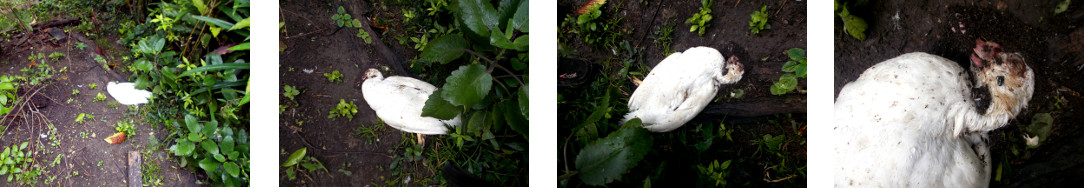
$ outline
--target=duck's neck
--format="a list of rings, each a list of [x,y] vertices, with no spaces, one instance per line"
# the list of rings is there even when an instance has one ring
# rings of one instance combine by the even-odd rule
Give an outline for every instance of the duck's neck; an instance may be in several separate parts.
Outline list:
[[[1008,105],[1007,101],[995,97],[991,102],[985,113],[980,114],[972,101],[952,105],[950,113],[954,115],[953,130],[953,136],[957,137],[967,133],[978,132],[986,132],[994,130],[1004,126],[1016,114]]]

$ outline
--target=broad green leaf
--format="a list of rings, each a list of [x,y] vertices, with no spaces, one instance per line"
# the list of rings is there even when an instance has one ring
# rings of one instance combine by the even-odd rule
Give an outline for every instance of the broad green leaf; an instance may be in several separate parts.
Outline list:
[[[787,51],[788,56],[793,60],[796,61],[802,60],[806,58],[805,52],[803,49],[799,48],[792,48]]]
[[[442,89],[438,87],[438,90],[433,92],[426,101],[421,114],[423,116],[433,117],[439,119],[445,120],[449,120],[454,118],[461,113],[462,113],[463,109],[457,106],[453,105],[443,98],[441,97]]]
[[[197,9],[200,14],[202,15],[206,15],[208,12],[208,8],[206,4],[203,0],[193,0],[192,3]]]
[[[220,167],[220,163],[209,157],[205,158],[198,163],[198,166],[208,172],[211,172],[216,170]]]
[[[591,144],[581,149],[575,160],[576,169],[580,172],[578,175],[586,184],[590,185],[601,186],[611,182],[615,179],[619,178],[630,169],[634,168],[640,161],[650,150],[653,143],[653,139],[648,131],[642,127],[640,120],[636,118],[625,123],[623,127],[604,138],[597,140]]]
[[[508,38],[509,35],[507,35],[499,30],[493,30],[491,33],[489,42],[491,45],[506,49],[518,49],[513,44]]]
[[[867,23],[862,18],[849,14],[848,9],[844,6],[839,14],[844,23],[845,31],[849,34],[856,39],[861,40],[865,40],[867,36],[863,33],[867,28]]]
[[[224,168],[230,176],[234,177],[238,177],[240,174],[240,169],[238,165],[232,162],[231,162],[223,165]]]
[[[250,63],[224,63],[222,64],[216,64],[198,67],[184,72],[177,76],[181,77],[188,76],[201,72],[217,71],[224,70],[249,69]]]
[[[152,62],[148,61],[144,58],[139,58],[141,59],[137,59],[134,64],[137,69],[144,72],[149,71],[154,67],[154,64]]]
[[[221,153],[226,153],[226,154],[234,152],[234,148],[236,144],[234,139],[233,136],[225,136],[219,146]]]
[[[216,26],[223,28],[233,28],[234,24],[227,21],[216,18],[200,16],[192,16],[192,18],[209,23]]]
[[[482,134],[484,130],[489,128],[486,119],[488,113],[481,111],[477,111],[472,115],[468,121],[467,128],[468,134],[477,136]]]
[[[307,148],[301,148],[292,153],[288,158],[282,165],[282,167],[292,166],[297,164],[306,154],[307,150]]]
[[[498,27],[500,23],[497,12],[487,0],[460,0],[455,8],[459,9],[456,13],[460,15],[459,18],[464,28],[464,30],[473,35],[475,40],[480,39],[488,38],[490,34],[490,30]]]
[[[428,42],[420,55],[424,59],[434,62],[440,62],[441,64],[445,64],[461,57],[465,52],[464,50],[470,46],[467,40],[458,35],[445,35]]]
[[[526,138],[528,137],[529,129],[529,124],[525,116],[522,116],[517,109],[517,107],[522,108],[521,104],[517,104],[516,102],[507,101],[509,102],[503,102],[498,105],[504,105],[500,110],[504,112],[503,117],[511,129],[516,132],[522,134]]]
[[[801,78],[805,78],[807,74],[807,64],[803,63],[801,64],[800,64],[795,68],[795,72],[796,76]]]
[[[178,143],[176,145],[176,149],[174,153],[175,155],[180,156],[191,156],[196,147],[195,144],[184,139],[179,139]]]
[[[793,74],[785,74],[780,77],[779,81],[784,87],[785,88],[789,90],[794,89],[798,83],[796,76]]]
[[[529,32],[529,1],[525,0],[521,2],[513,18],[513,22],[512,26],[520,31],[525,33]]]
[[[472,106],[482,100],[489,92],[491,88],[493,79],[491,75],[486,72],[486,68],[479,64],[473,64],[462,66],[457,70],[453,71],[446,79],[446,83],[442,89],[442,97],[449,101],[451,104],[459,106]]]
[[[143,74],[143,75],[138,76],[136,81],[135,82],[135,86],[133,86],[137,89],[145,89],[151,86],[152,84],[151,80],[147,74]]]
[[[519,37],[518,37],[514,40],[513,45],[517,51],[528,51],[529,47],[529,35],[523,35]]]
[[[10,82],[2,82],[4,83],[0,83],[0,89],[6,90],[10,90],[14,89],[14,85]]]
[[[788,61],[783,65],[782,70],[784,72],[795,72],[796,69],[798,65],[798,63],[794,61]]]
[[[213,134],[218,130],[218,124],[217,120],[212,120],[206,123],[205,122],[202,132],[203,134],[209,136],[209,137],[214,135]],[[214,104],[216,103],[212,103],[210,104]]]
[[[202,147],[204,150],[205,151],[212,154],[219,154],[219,149],[217,144],[215,144],[212,140],[208,140],[204,142],[201,142]]]
[[[194,116],[189,114],[185,116],[185,123],[187,128],[189,129],[190,133],[196,133],[201,132],[202,128],[203,128],[202,124],[199,123],[197,118]]]

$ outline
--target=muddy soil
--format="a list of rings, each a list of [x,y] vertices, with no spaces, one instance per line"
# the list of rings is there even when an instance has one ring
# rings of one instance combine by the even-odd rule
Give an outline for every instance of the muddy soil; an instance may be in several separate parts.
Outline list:
[[[785,51],[791,48],[806,48],[806,2],[784,1],[761,2],[753,1],[716,1],[711,8],[713,19],[703,37],[689,31],[690,25],[683,22],[698,11],[701,1],[650,1],[646,4],[636,1],[607,1],[601,19],[621,17],[619,32],[627,32],[618,41],[627,41],[635,47],[644,49],[644,60],[633,62],[653,67],[665,57],[663,48],[655,43],[656,32],[668,24],[675,25],[670,50],[683,51],[691,47],[706,46],[718,49],[725,55],[731,52],[740,58],[746,70],[741,81],[721,87],[718,95],[728,95],[732,90],[740,89],[745,92],[742,98],[719,100],[708,105],[703,112],[684,126],[670,133],[656,133],[654,151],[641,161],[666,161],[665,178],[651,180],[654,185],[694,185],[701,175],[697,172],[693,161],[670,160],[674,151],[689,150],[691,146],[681,146],[685,139],[673,135],[693,135],[697,124],[716,125],[722,122],[727,128],[736,130],[733,134],[734,143],[716,140],[709,150],[713,156],[700,156],[708,161],[734,159],[737,166],[743,170],[733,170],[730,178],[750,180],[749,186],[767,186],[778,185],[759,181],[763,178],[777,179],[777,173],[765,178],[765,164],[753,162],[753,157],[735,155],[744,152],[751,154],[758,146],[749,142],[766,134],[786,135],[788,139],[800,138],[804,140],[805,110],[805,79],[799,79],[798,89],[788,94],[777,96],[770,94],[770,87],[783,73],[780,68],[788,60]],[[583,70],[600,71],[601,63],[616,58],[621,49],[597,49],[585,44],[581,36],[563,30],[558,33],[568,40],[561,44],[567,46],[571,52],[562,58],[576,59],[587,63],[558,64],[558,75],[564,70]],[[766,12],[769,16],[771,28],[754,35],[749,30],[750,15],[765,5],[769,6]],[[558,105],[558,132],[559,148],[571,133],[572,126],[581,122],[570,122],[572,114],[562,113],[570,110],[560,108],[568,106]],[[579,16],[571,12],[587,2],[583,0],[558,0],[558,24],[564,20],[564,16]],[[588,84],[574,86],[558,86],[558,92],[568,100],[572,97],[581,97]],[[801,159],[804,166],[805,150],[804,141],[787,142],[786,154]],[[613,103],[625,103],[636,86],[630,84],[623,98],[614,98]],[[647,169],[658,164],[642,164],[629,171],[664,171],[656,169]],[[611,186],[640,186],[641,180],[622,180],[636,184]],[[559,164],[557,176],[564,175],[566,168]],[[778,125],[778,123],[792,121],[798,126]],[[559,163],[569,163],[573,156],[567,156],[569,161],[558,159]],[[798,184],[804,185],[805,180],[799,178]],[[619,7],[616,12],[611,11],[613,6]],[[568,148],[568,153],[580,148]],[[588,78],[587,82],[593,82],[593,78]]]
[[[1028,108],[1003,128],[991,133],[995,166],[993,176],[998,177],[998,169],[1002,168],[1001,179],[992,178],[991,186],[996,187],[1067,185],[1084,175],[1084,171],[1079,170],[1084,164],[1084,150],[1080,145],[1084,144],[1084,130],[1074,124],[1084,120],[1084,98],[1080,94],[1084,89],[1084,82],[1078,81],[1084,74],[1084,31],[1080,27],[1084,17],[1084,7],[1077,3],[1070,5],[1068,11],[1055,15],[1054,10],[1059,1],[1018,1],[1014,0],[977,2],[952,0],[948,1],[911,1],[891,2],[871,1],[869,5],[849,9],[852,13],[867,20],[869,26],[866,41],[859,41],[842,32],[843,24],[837,15],[835,19],[835,97],[845,84],[855,79],[868,67],[901,54],[912,52],[925,52],[945,57],[959,63],[963,67],[968,67],[968,57],[977,39],[999,42],[1005,51],[1022,53],[1036,77],[1034,94]],[[1037,113],[1052,113],[1054,118],[1053,133],[1043,145],[1034,149],[1023,149],[1023,126],[1031,124],[1031,116]],[[989,101],[988,97],[978,94],[985,101]]]
[[[389,127],[378,129],[376,139],[364,138],[355,133],[355,129],[362,126],[374,127],[379,122],[373,110],[369,108],[361,93],[364,71],[370,68],[379,68],[386,75],[412,75],[400,65],[406,57],[413,57],[417,53],[403,47],[373,30],[368,21],[361,21],[372,38],[372,44],[366,44],[363,39],[356,37],[357,28],[339,28],[331,18],[338,6],[343,6],[347,13],[361,20],[379,14],[368,1],[323,0],[319,1],[280,1],[280,16],[286,24],[280,38],[285,50],[279,53],[281,62],[280,73],[280,84],[294,86],[303,92],[292,100],[280,96],[280,104],[289,105],[280,116],[279,146],[284,152],[279,154],[282,162],[292,151],[305,147],[308,153],[324,164],[332,173],[310,173],[298,176],[298,180],[288,180],[284,170],[280,170],[279,183],[283,186],[367,186],[382,185],[398,177],[392,175],[392,170],[386,170],[393,161],[393,149],[403,138],[401,132]],[[344,117],[328,118],[329,111],[337,106],[340,99],[357,104],[358,111],[352,120]],[[415,173],[414,180],[434,175],[436,167],[428,167]],[[343,75],[342,82],[331,83],[323,74],[338,71]],[[409,180],[409,186],[426,186]],[[350,176],[337,170],[351,171]]]
[[[199,186],[201,178],[167,158],[169,142],[162,141],[169,131],[163,126],[157,126],[144,122],[147,107],[141,105],[137,110],[131,110],[125,105],[117,104],[107,93],[105,87],[109,81],[127,81],[127,74],[108,70],[102,66],[113,66],[116,71],[125,67],[120,57],[129,50],[115,42],[117,36],[103,34],[95,40],[90,39],[70,27],[58,27],[39,30],[29,34],[17,34],[10,39],[0,41],[0,75],[19,75],[22,68],[41,66],[26,59],[32,55],[41,54],[48,55],[58,51],[67,55],[55,61],[49,59],[46,63],[59,72],[62,68],[67,71],[54,73],[52,81],[43,87],[25,85],[20,88],[21,92],[31,92],[40,88],[38,95],[32,101],[38,108],[22,108],[27,115],[38,112],[47,120],[36,120],[31,116],[16,117],[14,123],[3,125],[7,127],[0,137],[0,145],[4,146],[31,141],[30,148],[38,152],[33,157],[46,171],[32,186],[128,186],[128,152],[143,152],[144,169],[151,165],[161,168],[156,172],[142,174],[146,176],[157,176],[162,184],[148,184],[148,186]],[[126,121],[128,117],[136,129],[135,135],[129,135],[126,141],[120,144],[108,144],[103,139],[116,133],[114,127],[120,121]],[[84,124],[74,123],[75,118],[82,113],[91,114],[96,118],[86,120]],[[56,29],[64,40],[57,40],[46,31]],[[92,102],[98,93],[106,94],[107,100],[100,102]],[[0,181],[0,187],[20,186],[17,182]],[[109,65],[104,65],[94,60],[100,52]],[[76,48],[76,44],[81,42],[88,46],[83,49]],[[48,124],[55,126],[55,133],[50,132]],[[81,93],[73,95],[73,89],[78,89]],[[90,89],[89,84],[97,84],[95,89]]]

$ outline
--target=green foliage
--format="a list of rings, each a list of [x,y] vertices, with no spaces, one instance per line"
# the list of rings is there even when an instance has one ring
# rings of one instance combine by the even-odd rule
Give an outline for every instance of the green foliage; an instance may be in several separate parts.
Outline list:
[[[670,49],[673,40],[672,33],[675,26],[672,22],[668,22],[658,30],[655,31],[656,39],[655,37],[654,43],[659,46],[662,50],[662,56],[666,56],[675,52]]]
[[[326,73],[322,74],[328,79],[328,81],[333,83],[338,82],[342,82],[342,79],[343,75],[338,71],[336,70],[330,73]]]
[[[712,20],[711,11],[712,0],[702,0],[702,7],[699,8],[699,12],[695,14],[690,18],[685,21],[685,24],[691,24],[690,28],[690,32],[698,32],[698,36],[702,36],[706,30],[707,24]],[[754,13],[754,22],[756,19],[756,13]],[[754,35],[756,32],[754,30]],[[766,21],[766,17],[764,20]],[[751,25],[752,28],[752,22]]]
[[[83,124],[86,120],[94,119],[95,118],[93,114],[80,113],[76,118],[74,121],[75,121],[75,123]]]
[[[117,132],[122,132],[126,133],[127,137],[131,137],[135,136],[136,130],[133,124],[128,122],[120,121],[118,121],[116,126],[114,127]]]
[[[54,61],[59,61],[59,59],[66,56],[66,54],[59,52],[52,52],[48,57]]]
[[[77,42],[76,44],[76,48],[79,48],[77,49],[82,50],[88,46],[85,43],[81,42]]]
[[[130,63],[127,68],[133,73],[128,79],[135,82],[136,88],[150,90],[154,95],[150,106],[154,108],[149,116],[155,124],[165,124],[170,132],[164,140],[171,142],[170,151],[182,168],[205,174],[212,186],[249,186],[249,146],[247,133],[249,122],[248,104],[249,64],[250,20],[249,1],[239,0],[210,2],[197,0],[180,0],[155,3],[149,9],[150,14],[144,15],[147,22],[121,26],[122,37],[118,40],[130,48]]]
[[[837,15],[841,18],[844,23],[844,31],[850,35],[854,38],[860,40],[866,40],[865,30],[867,29],[867,24],[864,19],[854,15],[850,14],[847,3],[845,3],[840,7],[838,1],[835,1],[836,9],[838,10]]]
[[[352,17],[350,14],[346,13],[344,7],[340,6],[339,6],[337,10],[337,14],[333,14],[332,19],[337,23],[335,24],[339,27],[362,27],[361,22],[357,19]]]
[[[610,18],[603,15],[603,11],[602,7],[606,2],[591,5],[587,10],[587,12],[576,17],[568,17],[560,24],[559,28],[568,28],[569,33],[578,35],[582,37],[584,43],[595,48],[607,48],[611,49],[617,47],[618,43],[622,36],[628,30],[621,30],[620,25],[621,17]]]
[[[1071,0],[1065,0],[1057,5],[1055,11],[1054,10],[1055,15],[1059,14],[1066,11],[1068,8],[1071,2]]]
[[[72,91],[72,95],[77,95],[81,92],[77,89],[73,89]]]
[[[358,29],[358,33],[356,35],[357,37],[362,38],[365,42],[367,44],[371,44],[372,42],[372,40],[368,32],[363,29]]]
[[[576,168],[580,171],[579,176],[586,184],[598,186],[604,185],[613,181],[637,165],[642,158],[647,154],[653,144],[653,139],[650,135],[650,132],[643,128],[638,118],[626,122],[619,130],[612,133],[606,137],[598,140],[582,149],[576,157]]]
[[[99,92],[95,97],[93,101],[94,102],[100,102],[106,100],[107,97],[106,96]]]
[[[7,115],[18,101],[19,100],[16,95],[18,88],[19,84],[16,83],[15,77],[4,75],[0,77],[0,115]]]
[[[706,166],[697,165],[701,176],[705,176],[710,178],[711,180],[715,182],[715,186],[726,187],[727,183],[726,179],[729,177],[730,173],[729,167],[732,161],[733,160],[727,160],[722,163],[720,163],[716,160]]]
[[[24,32],[33,32],[33,23],[37,21],[38,17],[35,13],[35,11],[22,5],[28,5],[31,3],[26,0],[7,0],[3,1],[0,1],[0,10],[5,10],[0,12],[0,33],[5,33],[16,30]]]
[[[87,86],[91,89],[96,89],[97,87],[98,86],[94,83],[91,83]]]
[[[798,82],[797,78],[805,78],[807,74],[807,66],[805,54],[805,51],[799,48],[792,48],[786,52],[790,60],[784,64],[782,71],[787,72],[780,77],[778,81],[773,84],[770,90],[773,95],[782,95],[794,90],[797,86]]]
[[[355,115],[357,113],[358,109],[354,102],[352,100],[350,103],[346,103],[344,99],[340,99],[340,103],[338,103],[336,107],[332,109],[329,113],[328,118],[345,117],[352,121],[352,119]]]
[[[292,86],[288,85],[285,85],[283,86],[284,90],[283,95],[287,98],[291,100],[294,100],[294,97],[300,94],[301,92],[301,91]]]
[[[20,144],[14,144],[11,146],[5,148],[3,153],[0,153],[0,172],[0,176],[7,175],[7,181],[10,182],[14,180],[24,184],[37,183],[37,177],[41,175],[42,170],[40,165],[35,165],[35,161],[32,156],[33,152],[28,149],[28,142],[23,142]]]
[[[762,30],[770,29],[771,28],[769,24],[766,23],[769,21],[768,15],[764,12],[766,12],[766,4],[758,11],[754,11],[751,15],[751,19],[749,23],[750,30],[754,35],[759,33]]]
[[[323,164],[316,159],[310,156],[306,156],[307,148],[301,148],[292,153],[282,165],[281,167],[287,167],[286,171],[285,171],[289,180],[292,180],[296,179],[296,174],[303,171],[297,166],[302,167],[310,172],[310,173],[322,169],[326,172],[328,171]]]

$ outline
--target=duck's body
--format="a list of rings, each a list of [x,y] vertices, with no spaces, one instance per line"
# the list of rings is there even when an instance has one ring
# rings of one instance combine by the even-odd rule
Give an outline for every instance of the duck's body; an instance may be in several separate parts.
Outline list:
[[[636,90],[632,94],[628,103],[630,111],[622,122],[635,118],[640,118],[645,128],[654,132],[667,132],[678,128],[695,117],[711,102],[721,85],[733,83],[740,80],[744,71],[743,67],[734,55],[724,63],[724,58],[717,50],[707,47],[694,47],[683,52],[678,52],[669,56],[653,68]]]
[[[461,123],[459,115],[450,120],[441,120],[436,118],[421,116],[422,110],[428,97],[438,88],[423,81],[408,77],[392,76],[385,78],[377,69],[369,69],[366,73],[366,79],[362,85],[362,94],[371,109],[375,111],[377,116],[381,119],[388,125],[399,130],[413,133],[426,134],[447,134],[448,130],[445,124],[452,126],[457,126]]]
[[[833,129],[836,155],[835,180],[836,187],[986,187],[990,179],[990,152],[986,140],[987,132],[1003,126],[1023,108],[1032,95],[1033,75],[1018,54],[1006,54],[995,57],[987,55],[973,64],[972,70],[978,75],[975,82],[970,79],[967,72],[955,62],[941,57],[924,53],[909,53],[880,63],[866,70],[857,80],[844,86],[835,104],[835,125]],[[973,82],[990,89],[993,103],[985,113],[977,111],[971,92]],[[1009,62],[1014,59],[1020,62]]]
[[[121,83],[115,82],[109,82],[106,88],[107,92],[119,103],[125,105],[130,105],[143,104],[149,102],[149,98],[153,95],[150,91],[136,89],[134,83],[126,82]]]

